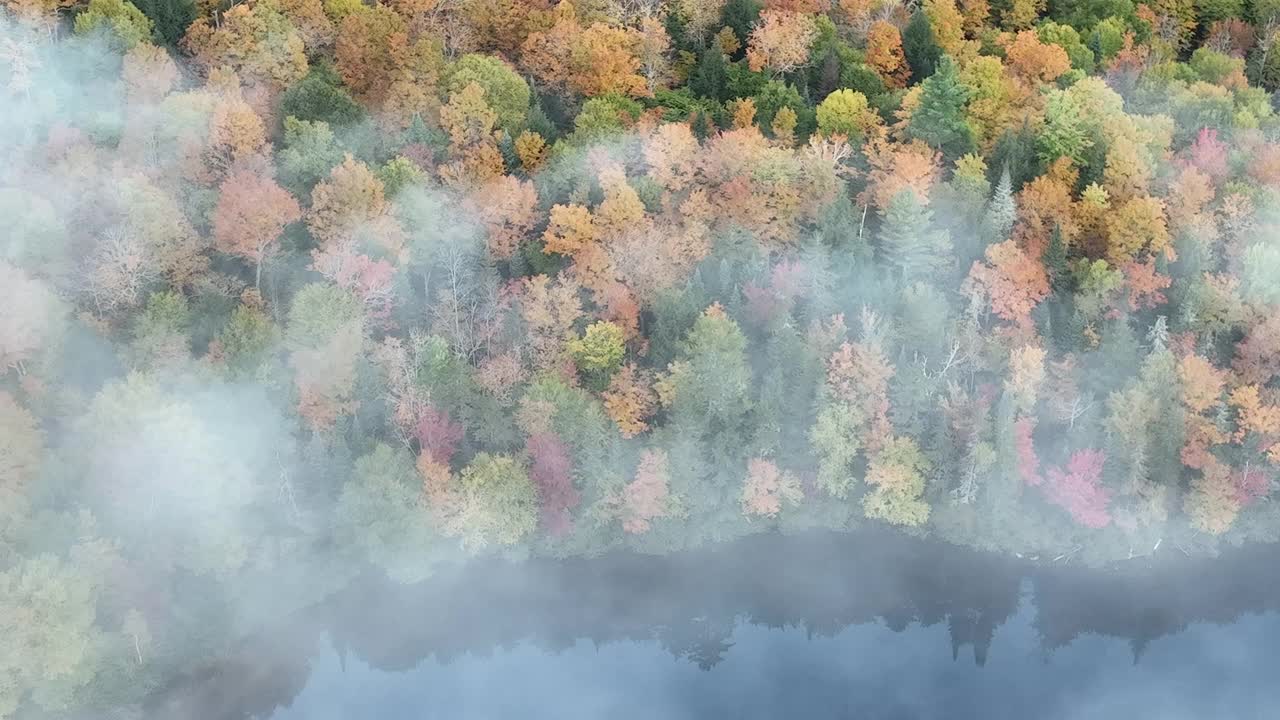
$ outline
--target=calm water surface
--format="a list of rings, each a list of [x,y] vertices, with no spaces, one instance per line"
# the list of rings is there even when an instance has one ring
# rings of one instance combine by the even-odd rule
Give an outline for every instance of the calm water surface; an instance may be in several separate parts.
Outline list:
[[[663,558],[621,554],[588,560],[481,563],[446,571],[419,586],[396,586],[370,575],[299,623],[246,649],[244,658],[192,683],[167,709],[199,705],[201,717],[254,717],[278,720],[465,718],[964,718],[1280,718],[1280,682],[1275,681],[1280,649],[1280,575],[1272,547],[1230,552],[1215,560],[1190,560],[1174,552],[1106,571],[1037,566],[890,535],[814,535],[793,538],[759,537],[712,549]]]

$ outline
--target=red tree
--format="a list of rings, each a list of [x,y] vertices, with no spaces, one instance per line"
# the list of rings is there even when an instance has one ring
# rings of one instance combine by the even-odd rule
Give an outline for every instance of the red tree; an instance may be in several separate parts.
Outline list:
[[[1232,484],[1235,490],[1235,498],[1242,508],[1247,506],[1256,500],[1268,494],[1270,490],[1271,479],[1268,474],[1255,468],[1246,467],[1245,469],[1232,477]]]
[[[285,227],[301,217],[301,209],[297,201],[285,190],[268,177],[242,166],[232,171],[221,185],[219,200],[213,214],[213,235],[215,243],[220,251],[241,257],[255,263],[255,284],[260,288],[261,268],[273,245]]]
[[[1049,469],[1045,491],[1050,502],[1066,510],[1075,522],[1083,526],[1096,529],[1106,527],[1112,521],[1108,509],[1112,492],[1100,484],[1101,473],[1106,457],[1102,450],[1086,449],[1073,453],[1068,461],[1066,471],[1055,467]]]
[[[1228,149],[1225,143],[1219,141],[1217,130],[1210,128],[1202,128],[1191,146],[1186,149],[1186,162],[1200,170],[1212,179],[1215,184],[1219,183],[1229,175],[1228,156]]]
[[[314,270],[360,299],[366,308],[370,319],[382,326],[389,326],[396,298],[395,286],[396,268],[386,259],[374,259],[359,252],[355,241],[347,237],[324,249],[313,249],[310,269]]]
[[[454,422],[447,413],[429,405],[422,413],[415,429],[415,434],[420,443],[423,455],[429,455],[438,463],[447,465],[455,452],[457,444],[464,437],[464,430],[462,426]]]
[[[555,433],[543,432],[528,436],[525,449],[531,461],[530,477],[538,491],[543,524],[552,535],[564,535],[572,529],[571,511],[580,503],[580,496],[573,483],[572,476],[572,462],[567,445]]]

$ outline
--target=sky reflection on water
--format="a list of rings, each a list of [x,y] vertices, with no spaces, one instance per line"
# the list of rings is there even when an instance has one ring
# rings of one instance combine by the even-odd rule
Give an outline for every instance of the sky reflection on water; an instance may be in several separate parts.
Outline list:
[[[1057,650],[1044,650],[1034,624],[1036,610],[1025,587],[1017,612],[996,629],[981,667],[967,645],[954,661],[952,637],[946,622],[923,626],[915,622],[899,633],[879,622],[849,625],[830,637],[812,637],[801,627],[768,628],[738,617],[728,638],[710,638],[711,643],[730,644],[720,661],[703,670],[694,659],[674,656],[658,639],[596,643],[586,638],[557,653],[524,641],[483,654],[468,652],[441,663],[433,654],[405,672],[378,671],[356,656],[343,657],[326,641],[314,660],[307,684],[291,704],[276,711],[272,720],[533,718],[637,720],[699,718],[1034,718],[1055,719],[1130,718],[1195,719],[1212,718],[1275,718],[1280,707],[1280,686],[1274,680],[1275,655],[1280,633],[1280,614],[1245,614],[1232,624],[1192,623],[1184,630],[1150,640],[1136,664],[1133,643],[1121,638],[1084,633]]]

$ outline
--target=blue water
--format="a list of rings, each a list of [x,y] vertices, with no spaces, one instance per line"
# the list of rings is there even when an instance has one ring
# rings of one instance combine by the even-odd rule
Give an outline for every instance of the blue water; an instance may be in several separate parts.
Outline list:
[[[827,637],[811,637],[803,627],[769,628],[737,618],[721,660],[706,669],[665,649],[658,639],[597,644],[582,638],[563,651],[548,651],[523,640],[481,655],[469,651],[442,663],[431,654],[407,672],[379,671],[352,654],[342,658],[327,641],[313,658],[311,676],[293,701],[270,716],[275,720],[379,719],[384,720],[519,718],[641,720],[697,718],[949,718],[1041,718],[1045,719],[1150,718],[1181,720],[1280,718],[1280,685],[1275,676],[1280,646],[1280,614],[1244,614],[1228,625],[1195,622],[1180,631],[1151,639],[1135,662],[1134,646],[1126,639],[1084,633],[1053,651],[1044,649],[1034,624],[1036,611],[1025,585],[1017,611],[994,631],[983,666],[975,662],[972,646],[961,647],[954,661],[952,637],[945,622],[924,626],[913,622],[899,633],[878,622],[850,625]],[[418,623],[449,623],[448,617],[404,619]]]

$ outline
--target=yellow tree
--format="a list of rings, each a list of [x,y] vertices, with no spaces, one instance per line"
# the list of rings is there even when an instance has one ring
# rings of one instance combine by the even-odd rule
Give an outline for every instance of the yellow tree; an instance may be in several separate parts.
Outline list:
[[[1106,217],[1107,242],[1107,259],[1118,266],[1144,252],[1154,256],[1162,253],[1171,260],[1174,255],[1165,221],[1163,202],[1157,198],[1147,197],[1138,197],[1121,204]]]
[[[866,62],[877,71],[887,86],[891,88],[900,88],[905,86],[910,74],[903,50],[901,34],[896,26],[888,22],[881,20],[873,23],[868,30],[866,44]]]
[[[401,61],[408,44],[407,28],[403,19],[388,6],[377,4],[371,6],[361,6],[342,20],[335,45],[335,65],[345,84],[355,96],[370,102],[380,102],[391,86],[401,66]]]
[[[870,461],[865,481],[873,490],[863,498],[863,508],[867,517],[884,520],[895,525],[920,526],[928,520],[931,507],[921,499],[924,489],[924,473],[930,469],[930,463],[912,438],[896,437],[889,440],[881,451],[875,454]]]
[[[328,178],[316,185],[312,192],[311,207],[305,218],[307,226],[322,248],[328,246],[335,247],[347,240],[355,238],[377,246],[395,262],[399,260],[405,245],[404,231],[391,213],[391,203],[385,199],[383,184],[368,167],[348,154],[342,163],[332,169]]]
[[[613,92],[637,96],[650,95],[649,81],[642,73],[641,55],[645,42],[641,31],[595,22],[584,28],[571,1],[562,0],[554,12],[554,24],[545,31],[531,33],[521,47],[520,60],[523,67],[542,83],[562,93],[573,93],[591,96]]]
[[[754,71],[768,69],[777,75],[795,71],[809,62],[810,48],[816,36],[816,27],[813,16],[794,12],[776,11],[765,11],[749,37],[747,55],[749,67]]]
[[[237,4],[215,18],[192,23],[183,42],[200,66],[207,70],[223,67],[231,69],[250,84],[267,84],[279,91],[299,80],[307,73],[308,67],[305,44],[301,35],[281,9],[276,0],[259,0],[253,3]]]

